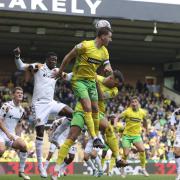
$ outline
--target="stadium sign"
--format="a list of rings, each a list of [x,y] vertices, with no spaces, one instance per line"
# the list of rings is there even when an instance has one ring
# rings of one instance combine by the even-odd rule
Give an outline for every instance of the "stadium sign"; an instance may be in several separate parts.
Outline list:
[[[175,174],[176,172],[176,164],[174,163],[170,163],[166,162],[168,163],[147,163],[147,171],[151,174],[167,174],[165,175]],[[85,163],[71,163],[67,168],[66,172],[69,174],[84,174],[88,175],[92,174],[92,169],[88,167],[87,166]],[[17,162],[1,162],[0,165],[0,175],[9,174],[18,174],[19,170],[19,163]],[[37,162],[26,162],[25,173],[28,174],[39,174],[39,172],[37,168]],[[124,169],[127,174],[136,175],[140,173],[140,171],[141,167],[137,164],[134,164],[134,163],[129,166],[125,167],[125,169]],[[56,164],[51,162],[49,165],[47,170],[48,174],[51,174],[53,171],[55,165]],[[114,167],[112,171],[114,175],[120,175],[120,170]],[[109,165],[105,164],[105,173],[109,167]]]
[[[81,6],[83,8],[78,8],[78,7],[82,2],[83,1],[75,0],[0,0],[0,6],[1,10],[2,8],[10,10],[23,10],[21,11],[29,10],[36,11],[49,12],[47,11],[57,13],[57,12],[62,13],[66,13],[70,8],[70,13],[80,14],[84,14],[84,8],[90,9],[89,10],[90,14],[96,14],[96,11],[98,7],[102,2],[102,0],[84,0],[83,7]],[[68,3],[71,2],[70,4]]]
[[[180,4],[180,0],[0,0],[0,10],[11,11],[20,11],[25,12],[57,14],[68,15],[72,15],[94,17],[98,17],[102,18],[106,17],[111,18],[119,18],[135,20],[154,21],[180,23],[180,10],[179,12]]]

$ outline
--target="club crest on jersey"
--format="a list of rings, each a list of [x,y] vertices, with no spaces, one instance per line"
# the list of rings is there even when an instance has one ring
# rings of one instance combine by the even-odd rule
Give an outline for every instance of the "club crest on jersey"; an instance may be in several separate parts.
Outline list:
[[[9,110],[9,107],[5,104],[2,106],[2,110],[6,112],[6,114]]]
[[[96,64],[100,65],[102,62],[99,60],[92,58],[88,58],[88,60],[87,61],[92,64]]]

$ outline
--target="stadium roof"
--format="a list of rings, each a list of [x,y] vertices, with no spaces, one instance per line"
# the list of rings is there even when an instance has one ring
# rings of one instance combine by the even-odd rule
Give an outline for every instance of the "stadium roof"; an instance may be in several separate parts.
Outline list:
[[[21,13],[2,11],[0,13],[0,55],[9,55],[13,49],[18,45],[22,48],[24,57],[35,57],[42,56],[49,51],[54,51],[58,53],[61,58],[77,43],[85,39],[92,39],[94,36],[94,31],[95,29],[93,23],[96,19],[92,17],[65,16],[61,15],[37,14],[27,13]],[[124,63],[161,63],[179,61],[180,55],[180,24],[140,21],[136,21],[121,19],[106,19],[110,21],[113,29],[113,42],[109,45],[110,59],[113,61]],[[153,26],[157,26],[157,34],[154,34],[155,30]]]

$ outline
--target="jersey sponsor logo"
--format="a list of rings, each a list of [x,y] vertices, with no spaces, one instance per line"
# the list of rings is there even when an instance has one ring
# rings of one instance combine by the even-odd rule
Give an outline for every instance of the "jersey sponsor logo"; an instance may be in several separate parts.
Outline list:
[[[132,117],[130,117],[130,120],[133,121],[137,122],[141,122],[141,119]]]
[[[88,60],[87,61],[92,64],[95,64],[100,65],[102,62],[99,60],[92,58],[88,58]]]
[[[7,113],[9,110],[9,108],[7,104],[5,104],[2,106],[2,110]]]

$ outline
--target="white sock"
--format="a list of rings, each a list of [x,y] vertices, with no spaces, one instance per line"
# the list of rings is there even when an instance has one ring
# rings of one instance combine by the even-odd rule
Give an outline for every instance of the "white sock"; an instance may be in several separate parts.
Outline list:
[[[178,158],[175,158],[176,165],[177,173],[178,174],[180,174],[180,157],[176,157]]]
[[[116,159],[117,161],[121,160],[121,157],[119,156],[118,155]]]
[[[20,160],[19,165],[19,172],[24,172],[25,164],[25,163],[27,156],[27,152],[20,152],[19,155]]]
[[[54,168],[54,172],[59,172],[60,166],[59,164],[56,164]]]
[[[70,125],[70,121],[68,119],[64,119],[66,120],[63,120],[62,124],[56,128],[55,132],[53,134],[52,139],[53,141],[57,141],[59,137]]]
[[[44,168],[46,171],[49,165],[49,161],[47,159],[44,165]]]
[[[39,140],[37,138],[35,143],[36,149],[36,153],[38,164],[39,167],[43,167],[42,162],[42,152],[43,140]]]
[[[97,168],[95,166],[92,162],[91,159],[88,159],[88,161],[85,161],[87,165],[93,169],[93,170]]]
[[[92,139],[95,140],[99,137],[96,136]]]
[[[99,171],[102,171],[102,168],[101,161],[98,155],[97,155],[95,159],[94,159]]]
[[[64,161],[60,166],[59,171],[59,175],[63,174],[64,173],[66,168],[68,164],[67,165]]]

